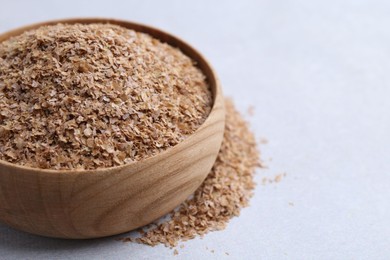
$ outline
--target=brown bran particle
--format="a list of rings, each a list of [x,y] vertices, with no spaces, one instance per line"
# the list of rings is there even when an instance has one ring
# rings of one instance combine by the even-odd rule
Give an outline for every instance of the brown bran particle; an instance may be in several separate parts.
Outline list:
[[[202,236],[210,231],[220,230],[224,229],[231,218],[239,215],[242,208],[248,206],[249,200],[252,196],[255,185],[254,180],[255,169],[261,165],[254,135],[249,129],[247,124],[236,110],[231,100],[226,100],[226,124],[223,142],[216,161],[211,171],[206,179],[193,196],[181,205],[177,210],[170,213],[170,220],[156,225],[144,233],[140,237],[135,239],[137,242],[153,246],[161,243],[169,247],[176,246],[179,241],[183,241],[191,239],[197,236]]]
[[[249,116],[253,116],[255,112],[255,107],[252,105],[248,107],[247,112]]]
[[[278,174],[280,175],[275,176],[274,181],[278,183],[279,182],[282,180],[282,174]]]
[[[111,167],[135,161],[151,156],[177,144],[197,129],[207,117],[211,109],[212,96],[205,78],[201,71],[194,66],[194,62],[179,50],[146,34],[107,24],[70,25],[58,24],[51,26],[45,26],[29,31],[0,43],[0,159],[16,164],[39,168],[62,169],[91,169]]]

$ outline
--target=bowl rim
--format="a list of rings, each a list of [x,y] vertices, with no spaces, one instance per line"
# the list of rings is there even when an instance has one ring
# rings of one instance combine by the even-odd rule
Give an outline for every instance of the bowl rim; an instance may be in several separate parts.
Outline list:
[[[221,97],[222,93],[218,79],[213,68],[205,57],[197,50],[185,41],[174,35],[163,30],[141,23],[120,19],[96,17],[89,17],[85,18],[70,18],[49,20],[30,24],[13,29],[0,33],[0,43],[12,37],[18,36],[24,32],[44,26],[53,25],[61,23],[66,24],[75,24],[79,23],[84,24],[98,23],[118,25],[139,32],[148,34],[164,43],[177,48],[197,63],[202,63],[203,69],[198,66],[205,75],[213,96],[212,98],[213,102],[211,109],[206,119],[193,133],[177,144],[163,151],[141,160],[132,162],[117,166],[107,167],[92,169],[56,169],[32,167],[9,162],[5,160],[0,159],[0,168],[5,168],[10,169],[21,170],[26,173],[55,174],[94,174],[115,171],[119,171],[143,162],[155,160],[157,158],[180,148],[190,141],[195,134],[202,130],[205,126],[209,125],[210,117],[216,110],[217,99]],[[165,36],[163,40],[161,36]],[[204,72],[205,68],[208,72]]]

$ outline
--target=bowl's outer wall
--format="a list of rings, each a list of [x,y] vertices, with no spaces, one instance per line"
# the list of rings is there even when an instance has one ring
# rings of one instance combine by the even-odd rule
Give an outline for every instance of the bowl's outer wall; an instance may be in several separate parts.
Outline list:
[[[92,171],[61,171],[36,169],[15,165],[0,160],[0,221],[20,230],[44,236],[81,239],[107,236],[126,232],[149,223],[169,212],[181,203],[197,189],[206,177],[213,165],[219,151],[223,136],[225,119],[223,98],[219,83],[213,71],[207,62],[198,52],[178,38],[153,28],[129,22],[109,19],[69,19],[48,22],[24,27],[0,35],[0,41],[19,34],[24,31],[48,24],[65,23],[112,23],[149,34],[180,49],[195,61],[206,76],[214,94],[214,103],[212,111],[203,125],[192,135],[179,144],[153,157],[137,162],[122,166]]]

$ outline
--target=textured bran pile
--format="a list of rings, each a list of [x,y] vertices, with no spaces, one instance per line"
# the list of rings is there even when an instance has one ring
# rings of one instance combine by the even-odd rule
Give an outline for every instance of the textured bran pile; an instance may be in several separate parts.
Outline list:
[[[226,126],[222,146],[215,163],[210,173],[204,182],[195,193],[194,196],[181,205],[177,210],[170,213],[170,220],[160,223],[153,224],[144,230],[140,230],[140,238],[134,238],[129,237],[120,239],[125,242],[136,242],[154,246],[161,243],[171,247],[176,246],[179,241],[191,239],[197,236],[202,236],[210,231],[212,231],[224,229],[231,218],[239,215],[241,208],[248,206],[249,200],[253,194],[255,168],[261,166],[255,138],[253,134],[249,129],[247,124],[239,113],[235,108],[231,100],[226,100]]]
[[[108,24],[70,25],[59,24],[29,31],[0,43],[0,159],[13,163],[34,167],[56,169],[92,169],[115,166],[138,160],[155,154],[175,145],[192,133],[202,124],[209,114],[212,103],[212,96],[204,76],[200,70],[194,66],[194,62],[179,50],[145,34]]]

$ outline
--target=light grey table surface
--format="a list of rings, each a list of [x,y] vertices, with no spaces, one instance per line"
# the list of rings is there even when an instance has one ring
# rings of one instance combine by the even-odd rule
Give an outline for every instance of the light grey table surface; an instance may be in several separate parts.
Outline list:
[[[48,0],[36,1],[1,0],[0,9],[0,32],[30,23],[56,18],[100,16],[126,19],[150,24],[182,37],[202,52],[211,62],[216,69],[222,82],[225,94],[232,97],[243,114],[251,104],[255,106],[255,115],[248,118],[258,138],[266,138],[270,143],[261,146],[262,156],[269,168],[257,172],[257,182],[284,172],[288,175],[279,184],[258,185],[250,207],[243,210],[241,216],[232,220],[226,230],[209,234],[203,238],[185,242],[178,256],[173,256],[173,251],[161,246],[153,248],[141,245],[120,243],[111,238],[83,241],[72,241],[49,239],[26,234],[0,225],[0,259],[209,259],[390,259],[390,1],[305,1],[301,0],[237,1],[92,1],[80,0],[52,1]]]

